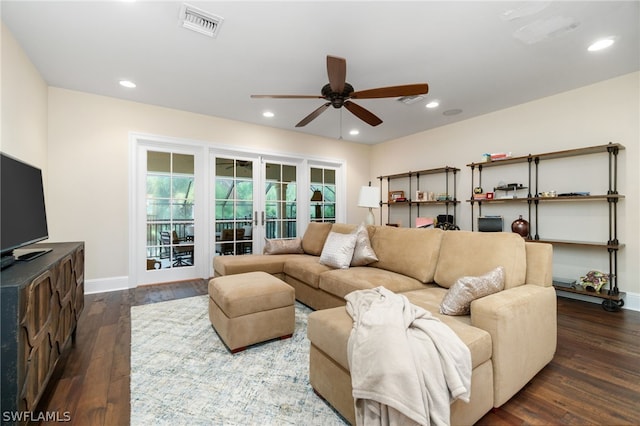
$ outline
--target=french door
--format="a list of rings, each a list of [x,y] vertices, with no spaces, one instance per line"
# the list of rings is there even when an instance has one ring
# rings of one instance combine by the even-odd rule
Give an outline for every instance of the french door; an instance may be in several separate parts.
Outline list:
[[[203,151],[197,147],[164,145],[155,143],[146,144],[142,143],[137,146],[135,179],[136,195],[134,199],[136,215],[136,238],[135,250],[137,255],[133,256],[136,284],[146,284],[199,278],[207,268],[203,263],[203,237],[202,220],[205,213],[202,208],[206,203],[202,203],[204,182],[202,164]]]
[[[298,202],[302,169],[299,162],[272,158],[268,159],[261,156],[236,155],[232,153],[213,153],[211,162],[213,171],[213,198],[212,233],[211,240],[215,242],[212,251],[214,256],[227,255],[242,255],[262,252],[265,238],[295,238],[299,233],[298,213],[299,207]]]
[[[212,259],[216,256],[262,253],[266,239],[281,238],[294,238],[302,235],[309,221],[345,221],[344,166],[340,161],[311,161],[302,157],[241,151],[231,147],[214,147],[206,143],[138,134],[132,134],[130,151],[129,232],[129,268],[130,286],[209,277],[213,275]]]

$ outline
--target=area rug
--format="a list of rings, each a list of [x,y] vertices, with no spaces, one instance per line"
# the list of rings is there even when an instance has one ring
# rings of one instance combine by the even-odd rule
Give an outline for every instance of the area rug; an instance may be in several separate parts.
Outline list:
[[[210,324],[208,317],[208,295],[131,307],[131,425],[309,425],[343,425],[347,423],[330,406],[313,392],[308,380],[309,342],[306,336],[306,325],[309,308],[296,302],[296,322],[294,336],[289,339],[272,341],[251,347],[234,355],[228,351]]]

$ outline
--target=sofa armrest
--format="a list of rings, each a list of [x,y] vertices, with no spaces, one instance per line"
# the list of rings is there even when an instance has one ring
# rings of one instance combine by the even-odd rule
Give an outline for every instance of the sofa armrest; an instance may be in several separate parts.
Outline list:
[[[553,256],[553,246],[547,243],[525,242],[527,265],[525,283],[539,285],[545,287],[552,287]]]
[[[542,369],[547,364],[551,361],[556,350],[557,340],[557,302],[554,288],[531,284],[525,284],[473,301],[471,305],[471,324],[490,333],[492,340],[492,358],[494,377],[494,406],[498,407],[506,402]]]

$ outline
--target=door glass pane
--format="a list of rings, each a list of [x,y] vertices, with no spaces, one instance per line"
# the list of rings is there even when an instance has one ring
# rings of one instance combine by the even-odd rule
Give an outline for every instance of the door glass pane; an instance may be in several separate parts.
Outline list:
[[[190,266],[194,265],[194,178],[194,155],[188,155],[163,152],[147,151],[146,197],[147,221],[146,227],[147,241],[146,245],[147,257],[147,269],[163,269]]]
[[[234,255],[251,254],[253,250],[253,214],[254,210],[253,201],[254,184],[253,179],[253,161],[216,157],[215,198],[215,255]]]
[[[171,169],[171,153],[149,151],[147,154],[147,172],[163,172],[168,173]]]
[[[310,220],[318,222],[328,222],[335,223],[336,219],[336,174],[334,169],[310,167],[310,190],[309,194],[310,206]]]
[[[267,239],[278,238],[295,238],[297,234],[297,167],[294,165],[286,165],[274,163],[266,163],[265,168],[265,174],[266,178],[265,187],[265,213],[266,217],[265,230],[265,235]]]

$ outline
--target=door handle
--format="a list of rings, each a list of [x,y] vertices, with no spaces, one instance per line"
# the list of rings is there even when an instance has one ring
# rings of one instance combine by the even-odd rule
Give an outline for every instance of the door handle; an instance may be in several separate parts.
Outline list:
[[[263,211],[261,212],[262,226],[266,225],[265,224],[265,212]]]
[[[256,211],[254,211],[254,225],[257,226],[258,226],[258,212]]]

